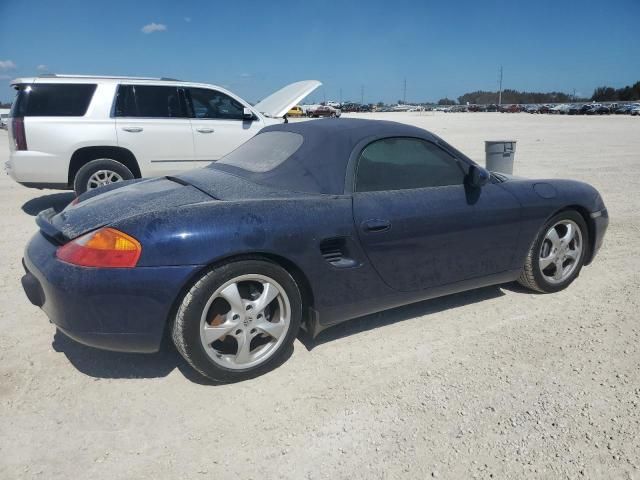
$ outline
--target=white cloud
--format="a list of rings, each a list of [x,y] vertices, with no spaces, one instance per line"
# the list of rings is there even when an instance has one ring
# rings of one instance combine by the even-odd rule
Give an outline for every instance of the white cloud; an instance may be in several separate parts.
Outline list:
[[[11,60],[0,60],[0,71],[5,71],[17,68],[16,64]]]
[[[184,17],[184,21],[188,23],[190,23],[192,19],[191,17]]]
[[[146,25],[142,27],[141,31],[146,34],[148,34],[159,31],[165,31],[167,30],[167,26],[163,24],[158,24],[153,22],[151,23]]]
[[[41,64],[37,66],[37,70],[40,71],[47,71],[48,69],[47,65]]]

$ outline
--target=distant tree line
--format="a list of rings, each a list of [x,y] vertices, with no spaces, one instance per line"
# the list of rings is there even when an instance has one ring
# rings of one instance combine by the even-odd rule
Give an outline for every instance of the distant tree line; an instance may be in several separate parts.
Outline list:
[[[617,89],[610,87],[604,86],[596,88],[593,94],[590,98],[586,98],[574,97],[568,94],[561,92],[523,92],[515,90],[503,90],[502,95],[502,104],[530,104],[584,102],[589,101],[629,101],[640,100],[640,81],[631,86],[627,86]],[[496,91],[477,91],[466,93],[457,99],[459,104],[497,104],[499,93]],[[457,103],[454,100],[447,98],[443,98],[438,101],[438,105],[453,105]]]
[[[633,85],[617,89],[605,86],[596,88],[591,98],[594,101],[631,101],[640,99],[640,80]]]
[[[527,104],[550,103],[567,103],[573,101],[578,101],[582,99],[575,99],[570,95],[560,92],[550,92],[546,93],[538,92],[523,92],[515,90],[503,90],[502,95],[502,104]],[[498,92],[482,91],[475,92],[467,93],[457,98],[460,104],[465,104],[469,101],[469,104],[498,104]]]
[[[11,104],[9,103],[4,103],[0,102],[0,108],[10,108],[11,106]]]

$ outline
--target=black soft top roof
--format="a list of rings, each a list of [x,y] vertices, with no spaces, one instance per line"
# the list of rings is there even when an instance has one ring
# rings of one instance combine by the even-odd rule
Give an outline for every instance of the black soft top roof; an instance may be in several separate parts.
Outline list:
[[[357,119],[322,119],[269,126],[261,130],[256,137],[268,132],[290,132],[298,134],[303,138],[302,143],[296,151],[272,169],[265,171],[250,171],[231,164],[225,164],[223,159],[208,166],[207,169],[224,172],[270,189],[319,194],[344,194],[345,178],[350,155],[356,146],[363,140],[384,137],[415,137],[433,141],[439,139],[430,133],[420,128],[394,122]],[[201,175],[202,169],[180,175],[184,179],[195,184],[199,176],[198,187],[203,189],[207,175]],[[211,175],[212,180],[220,181],[221,175]]]

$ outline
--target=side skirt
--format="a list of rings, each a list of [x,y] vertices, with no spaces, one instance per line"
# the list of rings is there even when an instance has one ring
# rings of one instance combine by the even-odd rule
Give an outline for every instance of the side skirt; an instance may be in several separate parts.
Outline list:
[[[470,279],[425,290],[410,292],[404,292],[381,298],[374,302],[371,298],[365,301],[344,306],[336,307],[319,312],[313,309],[309,309],[309,314],[303,328],[314,338],[321,332],[330,327],[349,320],[381,311],[422,301],[498,284],[508,283],[517,280],[521,273],[520,269],[498,273],[488,276]]]

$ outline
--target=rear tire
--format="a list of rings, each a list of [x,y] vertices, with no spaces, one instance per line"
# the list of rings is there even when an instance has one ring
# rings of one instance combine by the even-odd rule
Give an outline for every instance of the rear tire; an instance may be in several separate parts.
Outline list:
[[[116,160],[105,158],[90,161],[81,167],[76,174],[74,180],[74,190],[76,195],[80,195],[88,190],[119,181],[129,180],[134,178],[133,173],[123,164]]]
[[[256,259],[231,262],[212,269],[197,280],[182,299],[171,327],[172,337],[176,348],[190,365],[201,374],[217,383],[231,383],[259,376],[281,364],[290,350],[299,330],[302,314],[302,298],[296,282],[286,270],[271,262]]]
[[[535,291],[543,293],[552,293],[565,289],[577,278],[583,265],[589,246],[588,230],[584,219],[579,213],[573,210],[567,210],[554,215],[544,226],[533,243],[527,255],[521,276],[518,281],[521,285]]]

